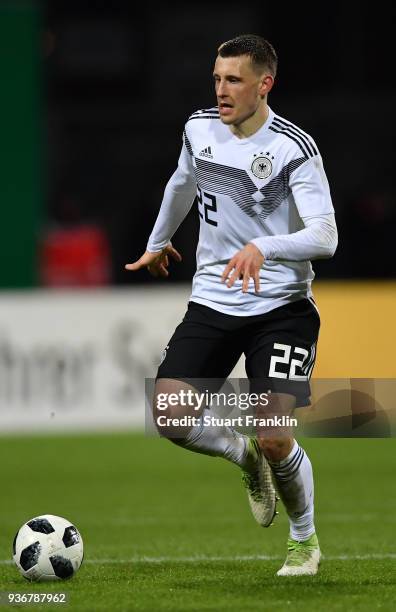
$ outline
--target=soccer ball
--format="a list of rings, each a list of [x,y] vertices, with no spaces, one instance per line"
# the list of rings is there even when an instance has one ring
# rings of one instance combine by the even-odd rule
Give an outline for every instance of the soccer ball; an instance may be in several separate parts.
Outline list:
[[[64,518],[48,514],[33,518],[23,525],[16,534],[13,543],[13,559],[22,576],[30,581],[51,581],[71,578],[81,565],[83,558],[83,543],[80,533],[74,525]]]

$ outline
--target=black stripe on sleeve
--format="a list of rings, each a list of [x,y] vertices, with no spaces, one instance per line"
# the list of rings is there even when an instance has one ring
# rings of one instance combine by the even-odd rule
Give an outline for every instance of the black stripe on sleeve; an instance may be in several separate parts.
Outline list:
[[[306,159],[313,156],[308,154],[305,146],[304,146],[302,142],[289,132],[286,131],[282,129],[278,129],[271,124],[271,126],[269,126],[269,130],[282,134],[293,140],[298,146],[302,152],[304,156],[305,160]]]
[[[193,156],[193,150],[190,142],[188,138],[185,129],[184,131],[184,139],[185,145],[189,154],[192,156]]]
[[[275,116],[274,121],[288,128],[292,132],[300,136],[303,141],[309,146],[312,151],[313,155],[317,155],[318,152],[314,144],[307,134],[304,134],[298,127],[291,123],[284,120],[277,116]]]

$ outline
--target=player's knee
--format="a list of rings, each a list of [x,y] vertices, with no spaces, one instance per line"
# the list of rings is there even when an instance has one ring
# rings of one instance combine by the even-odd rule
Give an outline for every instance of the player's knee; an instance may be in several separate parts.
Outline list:
[[[293,442],[293,438],[287,436],[275,437],[264,436],[259,438],[259,444],[261,449],[266,457],[271,461],[277,462],[287,457],[291,450]]]
[[[188,434],[192,428],[193,418],[200,415],[200,411],[197,411],[195,396],[196,389],[187,383],[181,380],[171,379],[157,379],[155,387],[153,401],[153,415],[154,423],[160,435],[170,439],[184,439]]]

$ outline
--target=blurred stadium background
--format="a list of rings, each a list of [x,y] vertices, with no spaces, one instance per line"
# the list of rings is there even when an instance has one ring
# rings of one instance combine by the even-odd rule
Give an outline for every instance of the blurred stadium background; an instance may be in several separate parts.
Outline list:
[[[394,239],[396,222],[395,157],[391,126],[396,99],[392,60],[394,28],[387,6],[341,2],[323,5],[321,13],[293,4],[284,9],[273,3],[261,8],[235,3],[152,8],[149,3],[138,5],[117,0],[111,2],[2,0],[0,4],[0,71],[3,86],[0,98],[2,216],[0,250],[0,426],[3,433],[87,432],[142,429],[144,422],[143,379],[154,375],[163,348],[184,311],[194,267],[198,223],[194,207],[173,241],[184,257],[182,264],[173,266],[168,282],[154,281],[146,272],[128,273],[123,268],[143,252],[161,201],[163,189],[177,162],[184,122],[193,110],[214,105],[211,68],[218,44],[242,32],[261,33],[273,43],[279,55],[279,75],[269,102],[272,107],[313,135],[322,153],[336,208],[340,245],[333,260],[314,263],[318,279],[314,288],[323,320],[315,377],[395,378],[394,362],[396,297]],[[1,557],[6,559],[13,528],[37,512],[64,513],[61,491],[50,509],[51,495],[41,509],[38,493],[30,509],[17,496],[10,509],[2,505]],[[199,467],[200,462],[171,447],[169,462]],[[22,469],[34,478],[41,460],[28,450]],[[10,474],[18,478],[19,462],[4,451]],[[373,442],[372,452],[382,457],[381,469],[390,469],[386,453],[378,453],[379,440]],[[3,442],[23,453],[25,437]],[[131,480],[135,463],[145,469],[130,446]],[[367,448],[355,445],[356,469]],[[376,493],[390,495],[384,480]],[[78,445],[79,437],[71,437],[64,448]],[[88,509],[81,520],[89,531]],[[348,441],[343,440],[341,456],[347,453]],[[78,503],[69,509],[79,519]],[[328,472],[328,487],[337,487]],[[371,508],[373,523],[379,517]],[[65,483],[73,476],[65,471]],[[46,488],[38,482],[41,496]]]
[[[26,427],[57,427],[85,413],[88,427],[93,413],[102,405],[104,425],[114,418],[138,420],[141,413],[140,388],[143,376],[152,376],[165,343],[184,310],[194,266],[198,223],[195,206],[173,240],[183,255],[183,263],[173,266],[169,282],[157,282],[144,271],[132,274],[124,270],[125,263],[135,260],[143,252],[160,204],[163,189],[177,162],[184,123],[193,110],[213,105],[212,64],[218,44],[239,32],[259,31],[272,41],[279,54],[279,75],[269,103],[314,136],[323,155],[337,214],[340,247],[332,260],[315,263],[317,297],[324,322],[315,377],[393,377],[395,333],[391,315],[395,308],[393,237],[396,219],[394,175],[394,146],[389,125],[396,94],[389,67],[392,24],[382,12],[348,3],[334,4],[322,16],[291,7],[285,20],[276,7],[267,7],[261,16],[234,3],[210,7],[210,20],[206,10],[133,8],[129,2],[36,2],[28,0],[4,0],[0,3],[1,53],[0,58],[4,89],[0,102],[3,221],[0,254],[1,319],[0,356],[2,418]],[[115,413],[107,418],[109,404]]]

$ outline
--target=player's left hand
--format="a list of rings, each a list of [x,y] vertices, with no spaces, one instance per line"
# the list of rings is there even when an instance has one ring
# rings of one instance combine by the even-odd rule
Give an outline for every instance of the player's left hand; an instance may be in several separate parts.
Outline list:
[[[253,243],[248,243],[243,249],[235,254],[229,262],[224,271],[220,281],[225,282],[228,287],[232,287],[237,279],[243,279],[242,292],[247,293],[250,278],[254,278],[254,284],[256,293],[260,290],[260,283],[259,272],[264,262],[264,257],[259,249]]]

